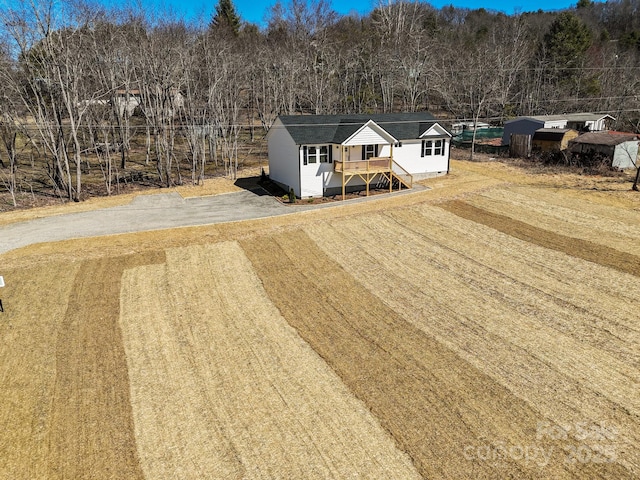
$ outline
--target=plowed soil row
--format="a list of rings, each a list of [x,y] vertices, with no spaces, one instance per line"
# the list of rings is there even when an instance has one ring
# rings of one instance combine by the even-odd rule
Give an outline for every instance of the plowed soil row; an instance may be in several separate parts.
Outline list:
[[[636,194],[631,191],[627,192],[620,192],[619,195],[624,195],[623,202],[615,203],[618,197],[614,195],[605,196],[595,195],[593,191],[578,191],[560,188],[537,188],[533,186],[522,186],[510,185],[508,190],[537,200],[550,207],[556,206],[570,209],[590,214],[599,219],[611,220],[629,225],[637,224],[639,202]]]
[[[56,365],[56,338],[59,324],[64,317],[79,264],[72,264],[52,262],[45,267],[25,267],[14,269],[2,268],[7,287],[0,289],[5,311],[0,315],[0,414],[0,477],[9,479],[42,479],[49,478],[50,453],[49,448],[52,402],[55,387]]]
[[[532,197],[520,194],[510,189],[492,189],[465,199],[467,203],[491,212],[526,222],[531,225],[563,235],[589,241],[631,254],[637,254],[640,250],[640,226],[637,221],[637,215],[630,216],[626,220],[618,208],[618,215],[614,218],[596,214],[592,211],[594,204],[584,202],[579,206],[575,205],[571,207],[566,205],[550,204]]]
[[[574,336],[582,343],[608,351],[616,358],[623,358],[632,365],[640,367],[640,353],[636,347],[640,342],[640,326],[636,319],[636,292],[640,287],[640,279],[555,251],[527,243],[482,225],[456,216],[439,208],[424,206],[419,208],[389,213],[391,228],[402,226],[405,233],[416,234],[403,239],[406,245],[427,243],[428,247],[409,248],[401,254],[406,260],[415,251],[431,250],[435,259],[426,259],[427,263],[440,265],[449,260],[454,280],[464,280],[464,288],[470,288],[482,295],[496,297],[520,313],[531,317],[554,329],[559,333]],[[445,289],[449,279],[443,283]],[[440,247],[437,251],[434,244]]]
[[[389,214],[367,215],[357,221],[321,223],[305,229],[316,243],[367,288],[408,321],[437,340],[530,405],[538,412],[539,420],[565,424],[587,421],[612,421],[625,433],[617,439],[626,455],[619,462],[634,472],[640,462],[632,447],[640,441],[639,405],[634,391],[639,383],[637,346],[640,342],[633,292],[640,290],[640,281],[633,276],[623,285],[607,283],[621,275],[615,271],[525,243],[433,207],[424,206],[418,209],[395,211]],[[631,476],[615,466],[604,469],[610,478]]]
[[[640,276],[640,257],[583,239],[571,237],[530,225],[524,222],[477,207],[465,202],[457,201],[442,203],[442,207],[459,216],[488,226],[502,232],[528,242],[548,248],[560,251],[579,258],[613,268],[625,273]]]
[[[132,405],[141,464],[146,478],[266,479],[271,478],[420,478],[409,458],[395,447],[393,440],[320,358],[285,321],[268,298],[250,263],[235,242],[168,250],[166,265],[146,266],[126,271],[122,288],[122,323],[132,388]]]
[[[520,445],[534,438],[539,414],[526,402],[442,344],[404,319],[329,257],[303,232],[295,232],[279,238],[268,237],[240,242],[264,284],[266,291],[287,320],[338,374],[349,388],[367,405],[402,448],[409,453],[421,474],[427,478],[494,478],[496,470],[502,477],[535,478],[533,465],[504,458],[494,462],[472,462],[463,457],[463,447],[500,441]],[[559,461],[546,466],[545,474],[555,478],[572,478],[571,468]],[[600,468],[592,466],[583,467],[581,474],[596,473]],[[627,474],[618,466],[614,466],[612,478]]]
[[[25,429],[25,437],[31,441],[39,441],[35,453],[45,445],[47,450],[44,458],[27,456],[15,458],[15,445],[11,445],[9,457],[17,461],[10,466],[16,469],[15,478],[92,478],[97,476],[112,478],[143,478],[138,463],[129,395],[128,373],[118,320],[119,316],[120,278],[125,267],[162,261],[164,255],[151,252],[145,255],[128,256],[86,261],[74,268],[58,265],[58,272],[51,269],[30,273],[40,287],[46,285],[49,290],[41,290],[29,297],[52,302],[49,309],[45,310],[35,302],[31,305],[9,309],[22,329],[28,325],[23,325],[22,318],[47,312],[43,325],[30,325],[31,330],[22,332],[27,337],[48,327],[49,337],[42,339],[43,357],[38,359],[37,352],[30,352],[34,366],[42,362],[43,375],[32,388],[43,388],[34,395],[40,402],[29,399],[24,405],[34,405],[38,410],[31,420],[38,423]],[[42,276],[53,275],[49,283],[43,282]],[[14,402],[18,399],[10,394],[7,399]],[[15,431],[14,424],[3,432]],[[17,389],[11,393],[23,395],[23,391]],[[68,272],[75,273],[72,279],[67,277]],[[4,376],[5,382],[16,379]],[[11,275],[12,283],[19,279]],[[57,291],[66,286],[66,292]]]

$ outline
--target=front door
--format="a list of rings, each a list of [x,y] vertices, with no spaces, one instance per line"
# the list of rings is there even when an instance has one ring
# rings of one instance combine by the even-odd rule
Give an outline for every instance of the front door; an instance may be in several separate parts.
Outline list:
[[[315,146],[305,146],[302,153],[300,174],[301,192],[301,197],[317,197],[323,195],[324,177],[320,152],[321,147]]]

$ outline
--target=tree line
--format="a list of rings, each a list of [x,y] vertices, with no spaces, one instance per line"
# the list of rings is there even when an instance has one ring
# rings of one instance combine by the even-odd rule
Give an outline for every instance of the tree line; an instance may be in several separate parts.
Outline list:
[[[207,162],[220,162],[228,176],[234,177],[238,167],[238,143],[261,138],[279,114],[363,113],[428,110],[450,119],[487,120],[498,123],[515,116],[587,111],[609,113],[616,117],[618,129],[637,131],[640,127],[640,100],[637,95],[640,77],[640,0],[578,1],[576,6],[561,12],[534,12],[509,15],[484,9],[473,10],[449,6],[438,9],[426,2],[384,1],[366,15],[338,15],[326,0],[278,0],[270,9],[262,28],[240,18],[231,0],[220,0],[209,22],[188,21],[172,15],[129,8],[107,8],[77,0],[18,0],[0,9],[0,80],[3,87],[0,100],[0,136],[4,150],[2,182],[15,193],[17,146],[20,140],[46,161],[47,178],[60,195],[78,200],[83,188],[83,164],[97,157],[110,193],[114,174],[127,168],[134,140],[164,185],[203,181]],[[177,144],[186,148],[187,170],[176,154]]]

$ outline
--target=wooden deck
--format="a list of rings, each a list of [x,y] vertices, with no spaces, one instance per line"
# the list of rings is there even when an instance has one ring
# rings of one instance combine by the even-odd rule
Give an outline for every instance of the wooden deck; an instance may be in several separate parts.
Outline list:
[[[370,185],[373,180],[378,176],[382,176],[389,184],[389,191],[392,193],[395,180],[400,191],[404,185],[405,188],[412,188],[413,177],[397,163],[393,159],[393,157],[373,157],[367,160],[355,161],[338,161],[334,162],[334,172],[342,174],[342,195],[344,200],[346,193],[346,187],[351,180],[356,177],[360,178],[365,182],[366,194],[369,195]]]
[[[357,161],[335,162],[335,172],[356,173],[385,173],[391,171],[392,167],[392,157],[375,157],[368,160]]]

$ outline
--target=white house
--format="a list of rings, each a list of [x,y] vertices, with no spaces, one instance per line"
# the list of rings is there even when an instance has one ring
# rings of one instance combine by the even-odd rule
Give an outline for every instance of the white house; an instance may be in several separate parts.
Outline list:
[[[608,114],[580,113],[573,113],[573,114],[538,116],[519,117],[505,122],[502,140],[502,145],[509,145],[512,134],[528,135],[533,136],[536,130],[553,128],[566,129],[573,129],[579,132],[592,131],[599,131],[608,130],[610,123],[616,119]]]
[[[137,89],[126,90],[128,89],[120,89],[115,92],[113,100],[115,106],[120,117],[125,117],[123,116],[131,117],[134,113],[135,109],[141,105],[141,98],[140,91]]]
[[[638,160],[640,142],[638,135],[634,134],[618,132],[590,132],[579,136],[570,142],[570,151],[579,158],[583,158],[585,162],[588,162],[589,158],[598,155],[607,158],[613,168],[624,169],[632,168],[636,167]]]
[[[278,117],[268,133],[269,177],[288,191],[292,187],[297,197],[317,197],[367,189],[374,185],[392,189],[394,185],[400,188],[410,187],[413,180],[448,173],[451,134],[430,114],[425,112],[413,113],[362,115],[329,115],[283,116]]]

